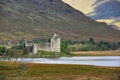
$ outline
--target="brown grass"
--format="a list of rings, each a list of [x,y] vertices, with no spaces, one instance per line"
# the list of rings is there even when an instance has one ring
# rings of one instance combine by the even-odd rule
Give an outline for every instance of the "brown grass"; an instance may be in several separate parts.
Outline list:
[[[78,52],[71,52],[72,55],[81,56],[120,56],[120,51],[82,51]]]
[[[50,64],[39,64],[25,63],[9,62],[1,62],[0,60],[0,75],[4,76],[3,77],[3,80],[119,80],[120,78],[119,79],[120,73],[120,67],[102,67],[92,66],[76,65],[66,65]],[[24,69],[24,68],[22,69],[18,67],[21,65],[23,65],[28,67],[28,69]],[[0,80],[2,80],[1,78]]]

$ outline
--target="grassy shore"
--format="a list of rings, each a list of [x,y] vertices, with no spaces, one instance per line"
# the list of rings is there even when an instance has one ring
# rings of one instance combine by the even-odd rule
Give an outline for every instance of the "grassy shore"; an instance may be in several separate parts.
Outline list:
[[[54,65],[50,64],[40,64],[26,63],[10,62],[0,61],[0,80],[120,80],[120,67],[102,67],[92,66],[76,65],[64,65],[52,64]]]
[[[120,56],[120,51],[82,51],[78,52],[71,52],[71,55],[74,56]]]
[[[66,57],[79,56],[120,56],[120,51],[86,51],[72,52],[59,52],[61,53],[55,52],[50,52],[42,51],[38,51],[37,54],[31,54],[29,53],[25,55],[19,55],[18,53],[18,56],[15,52],[15,55],[12,54],[8,56],[0,56],[0,58],[6,58],[4,57],[9,58],[53,58]]]
[[[42,57],[47,58],[51,58],[60,57],[64,57],[62,56],[66,57],[71,56],[71,57],[74,56],[120,56],[120,51],[84,51],[76,52],[64,53],[60,52],[62,53],[51,52],[40,51],[39,50],[37,54],[32,54],[31,56],[27,55],[22,57],[30,58],[28,57],[35,58],[41,58],[39,57],[43,58]]]

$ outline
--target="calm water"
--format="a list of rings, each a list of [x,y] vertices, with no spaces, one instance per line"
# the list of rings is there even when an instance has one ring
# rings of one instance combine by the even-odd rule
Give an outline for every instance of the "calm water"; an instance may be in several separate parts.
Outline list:
[[[95,57],[90,56],[86,57],[82,56],[83,57],[64,57],[52,59],[46,58],[24,58],[20,59],[22,58],[17,59],[17,61],[22,62],[28,62],[35,63],[50,64],[71,64],[82,65],[80,64],[84,65],[88,65],[103,66],[113,66],[120,67],[120,56],[93,56]],[[3,60],[2,58],[1,60]]]

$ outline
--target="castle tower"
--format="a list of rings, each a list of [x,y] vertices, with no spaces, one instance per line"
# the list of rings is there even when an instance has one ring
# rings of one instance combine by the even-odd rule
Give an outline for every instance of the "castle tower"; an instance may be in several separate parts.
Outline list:
[[[50,44],[51,46],[51,51],[54,52],[60,52],[61,49],[60,44],[61,44],[60,37],[58,34],[54,33],[53,38],[52,36]]]

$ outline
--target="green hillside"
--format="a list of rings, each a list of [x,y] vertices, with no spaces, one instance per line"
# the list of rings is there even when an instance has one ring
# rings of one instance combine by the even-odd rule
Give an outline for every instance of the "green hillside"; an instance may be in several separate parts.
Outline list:
[[[84,15],[83,13],[76,10],[68,5],[64,3],[60,0],[0,0],[0,39],[17,39],[30,38],[28,39],[37,38],[47,38],[49,37],[55,32],[59,33],[63,39],[80,40],[84,40],[90,38],[88,37],[92,37],[96,39],[102,39],[110,41],[120,41],[120,31],[111,28],[104,23],[99,23],[92,20]]]

